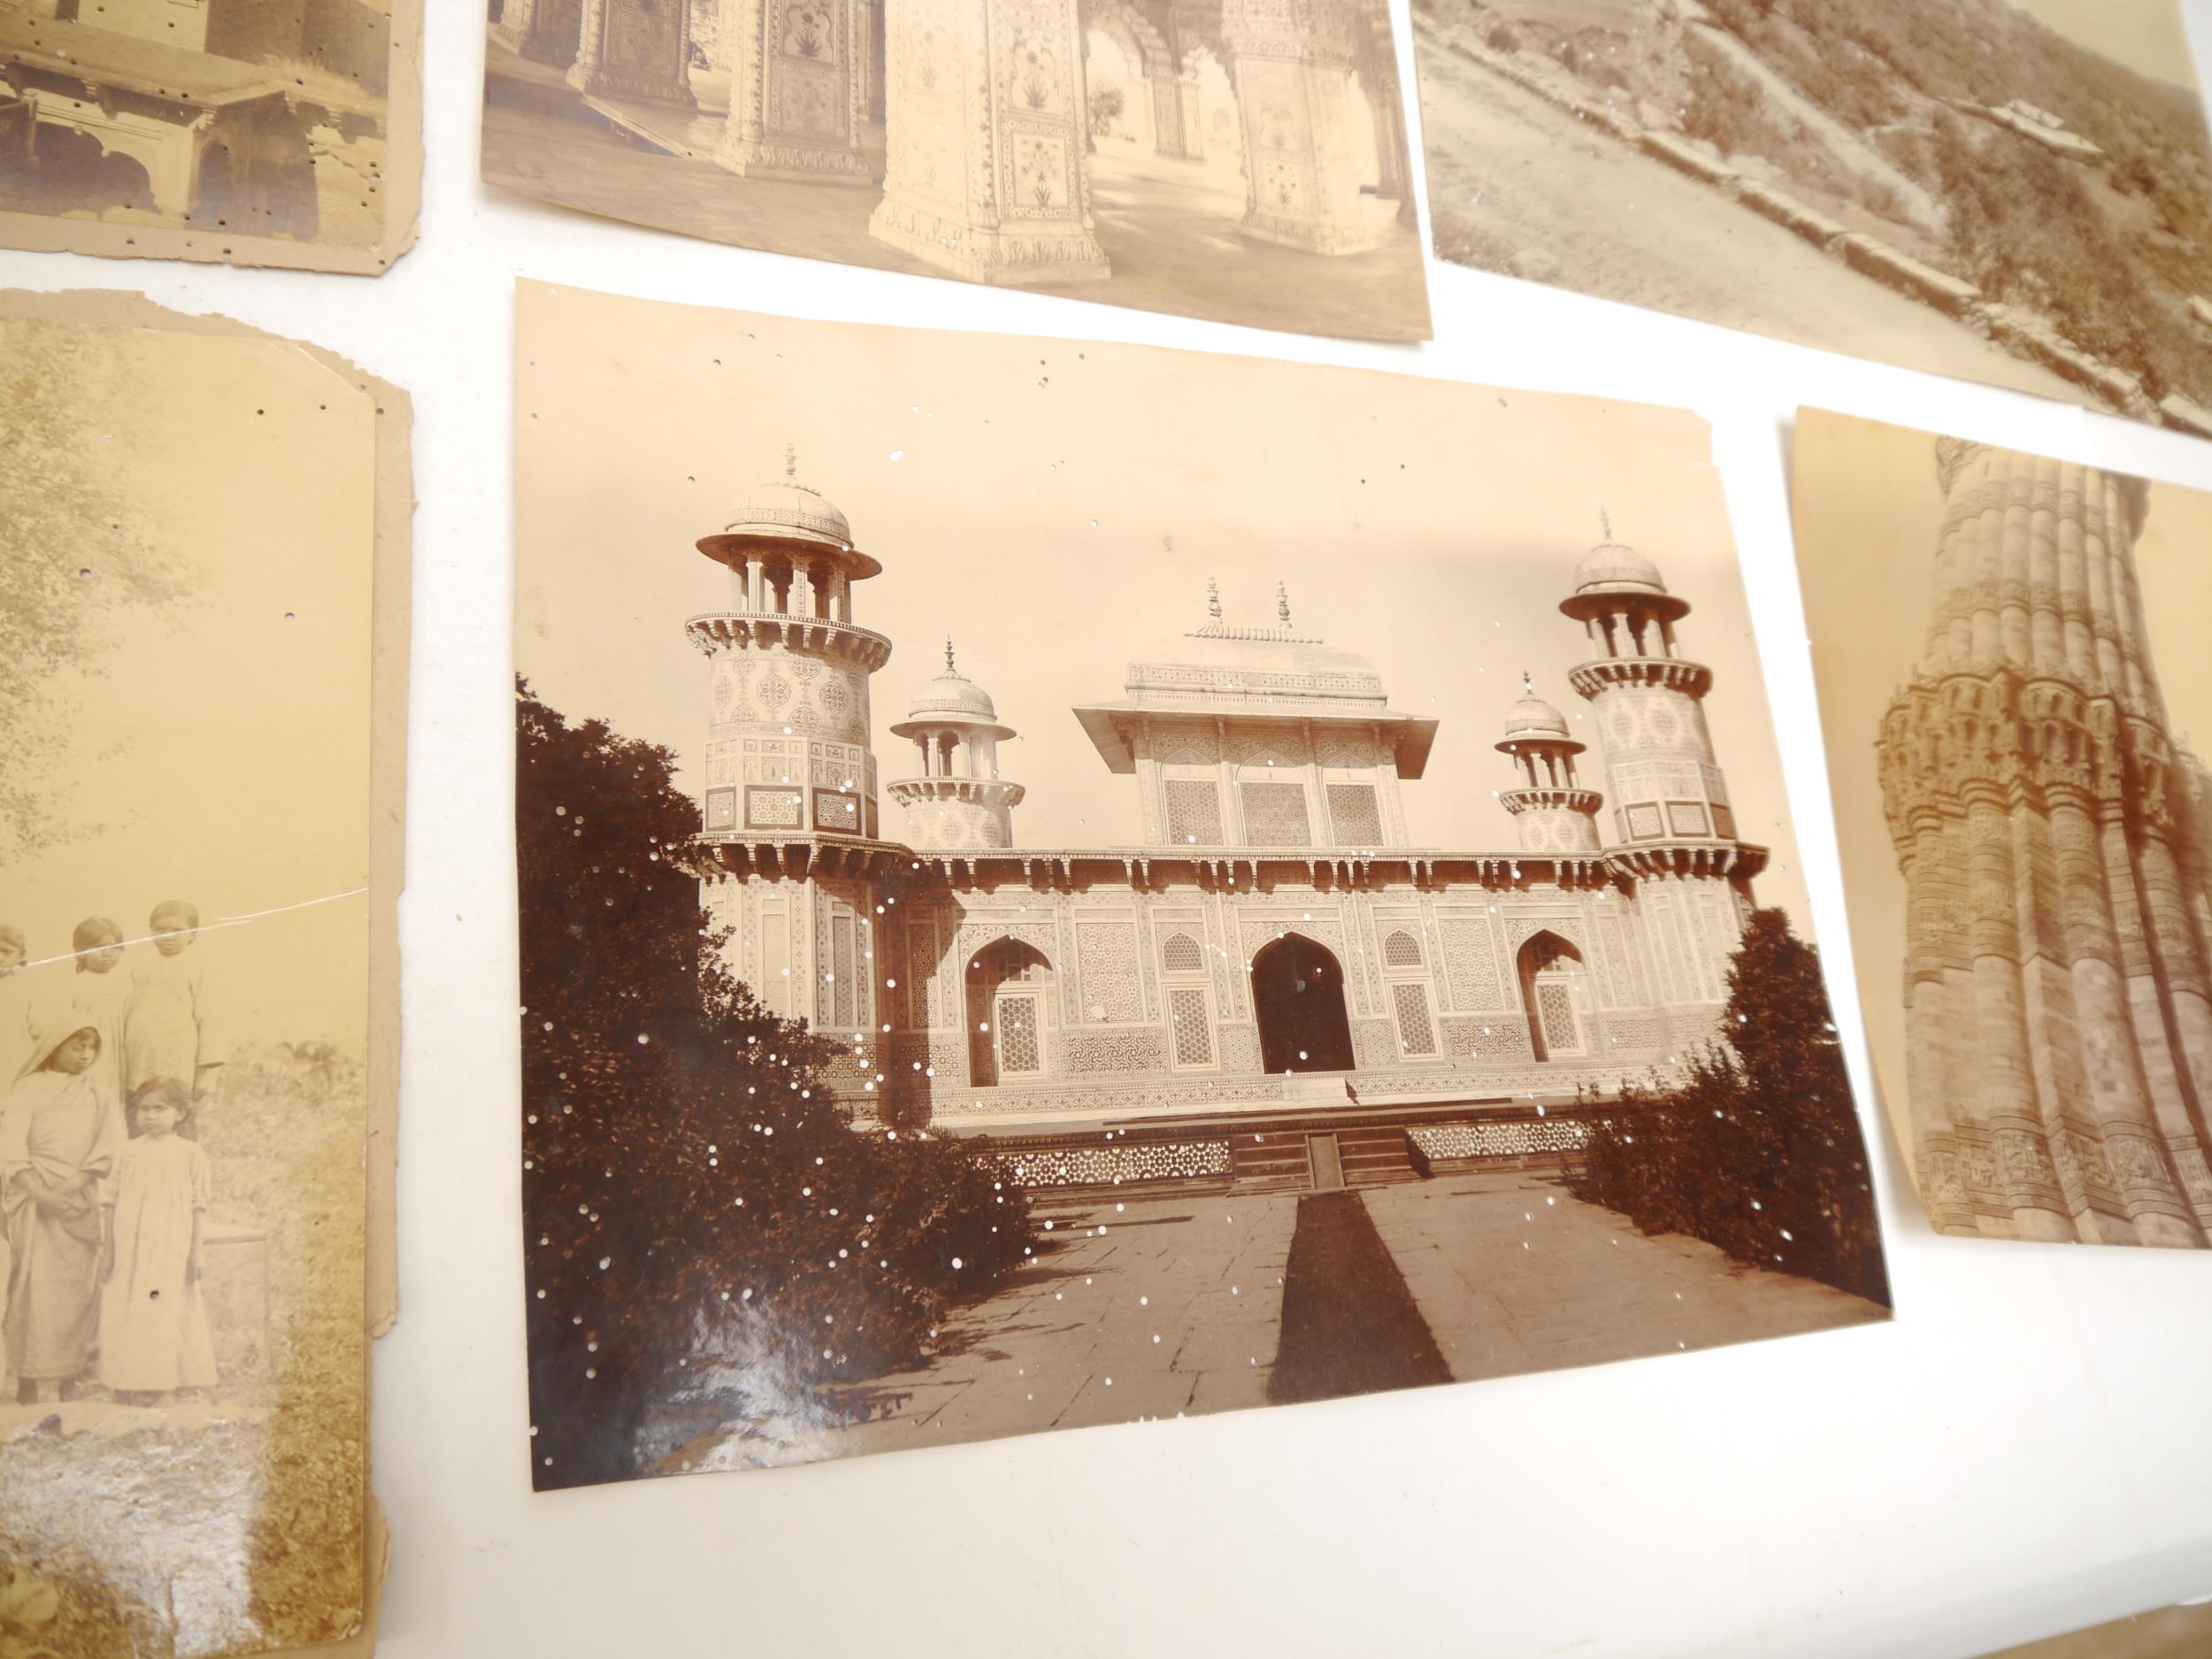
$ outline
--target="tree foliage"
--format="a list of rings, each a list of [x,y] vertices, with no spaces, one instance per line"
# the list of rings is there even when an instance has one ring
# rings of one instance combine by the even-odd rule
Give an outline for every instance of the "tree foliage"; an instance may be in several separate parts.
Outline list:
[[[1782,910],[1755,910],[1730,969],[1725,1022],[1731,1045],[1692,1057],[1688,1082],[1663,1092],[1630,1087],[1593,1124],[1592,1137],[1571,1184],[1576,1195],[1624,1214],[1647,1233],[1678,1232],[1708,1240],[1736,1260],[1803,1275],[1886,1304],[1889,1295],[1866,1154],[1816,950],[1793,936]]]
[[[881,1131],[860,1133],[823,1087],[836,1044],[774,1016],[724,971],[699,902],[695,804],[673,783],[674,754],[590,720],[574,724],[518,686],[517,797],[521,958],[526,1275],[535,1479],[544,1487],[634,1476],[664,1447],[655,1424],[672,1417],[818,1425],[833,1417],[821,1388],[912,1362],[953,1297],[982,1292],[1021,1262],[1033,1241],[1025,1195],[999,1185],[987,1148]]]
[[[100,428],[96,412],[128,395],[112,352],[87,349],[84,329],[19,320],[0,326],[0,730],[7,733],[8,764],[0,769],[0,866],[36,851],[66,833],[68,803],[60,792],[71,703],[66,678],[103,672],[102,654],[119,614],[127,607],[165,603],[180,590],[176,561],[156,547],[134,516],[117,474],[117,447]]]

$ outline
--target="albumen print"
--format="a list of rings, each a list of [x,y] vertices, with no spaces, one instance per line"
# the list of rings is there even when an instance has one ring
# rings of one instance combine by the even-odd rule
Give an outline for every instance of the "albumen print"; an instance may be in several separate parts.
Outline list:
[[[1863,1146],[1821,980],[1737,565],[1703,425],[1682,412],[1159,349],[780,320],[525,285],[518,334],[518,811],[524,1017],[521,1162],[535,1475],[541,1486],[753,1466],[1543,1370],[1884,1319],[1887,1295]]]
[[[1939,1233],[1995,1238],[2203,1248],[2212,1221],[2204,1091],[2212,1085],[2212,783],[2190,740],[2212,700],[2194,626],[2212,598],[2202,567],[2212,496],[2080,464],[1807,410],[1799,415],[1794,467],[1799,565],[1812,636],[1861,989],[1878,1071],[1924,1206]]]

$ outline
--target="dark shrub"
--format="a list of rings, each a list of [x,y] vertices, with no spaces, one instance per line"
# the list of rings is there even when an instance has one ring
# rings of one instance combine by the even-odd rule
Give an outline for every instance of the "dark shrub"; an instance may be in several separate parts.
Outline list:
[[[1755,910],[1732,964],[1725,1025],[1732,1044],[1692,1058],[1688,1082],[1662,1093],[1629,1088],[1602,1116],[1570,1182],[1576,1195],[1624,1214],[1646,1233],[1678,1232],[1708,1240],[1736,1260],[1806,1276],[1886,1304],[1888,1289],[1866,1156],[1815,949],[1794,939],[1780,910]]]
[[[694,803],[672,784],[671,751],[618,736],[598,720],[572,725],[518,687],[517,802],[520,911],[525,1194],[534,1479],[541,1488],[634,1476],[650,1411],[718,1383],[733,1415],[828,1416],[815,1389],[912,1362],[952,1298],[985,1290],[1021,1260],[1032,1240],[1026,1197],[998,1184],[986,1148],[876,1131],[860,1134],[823,1090],[833,1043],[772,1015],[717,965],[703,968]]]

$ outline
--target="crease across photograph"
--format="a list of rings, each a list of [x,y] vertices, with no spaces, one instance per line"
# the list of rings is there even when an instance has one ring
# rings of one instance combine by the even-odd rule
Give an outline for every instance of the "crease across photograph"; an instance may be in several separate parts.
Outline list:
[[[385,1542],[367,1481],[369,1340],[394,1316],[389,1164],[396,1086],[398,829],[403,761],[409,487],[405,396],[319,349],[117,295],[0,296],[0,690],[8,763],[0,776],[0,1652],[65,1659],[250,1654],[338,1642],[367,1650]]]
[[[1403,342],[1431,337],[1402,86],[1386,0],[490,0],[480,148],[486,182],[572,209],[744,248],[1081,297],[1139,309],[1300,333]]]
[[[1886,1319],[1888,1294],[1863,1145],[1822,980],[1738,563],[1704,423],[1683,411],[1156,349],[787,320],[524,284],[518,295],[516,517],[523,1195],[533,1475],[541,1487],[749,1467],[1541,1371]]]
[[[0,246],[127,257],[153,257],[377,275],[403,255],[416,237],[421,171],[422,0],[12,0],[0,6]]]
[[[1432,241],[1440,259],[1909,368],[2032,392],[2212,437],[2212,148],[2178,0],[1414,0],[1412,13]]]
[[[2197,635],[2212,600],[2202,550],[2212,538],[2212,495],[2083,464],[1807,409],[1798,412],[1793,466],[1795,529],[1861,995],[1876,1071],[1923,1204],[1939,1233],[2016,1240],[2204,1248],[2212,1225],[2207,1113],[2212,1085],[2212,780],[2192,741],[2212,710],[2212,674]]]

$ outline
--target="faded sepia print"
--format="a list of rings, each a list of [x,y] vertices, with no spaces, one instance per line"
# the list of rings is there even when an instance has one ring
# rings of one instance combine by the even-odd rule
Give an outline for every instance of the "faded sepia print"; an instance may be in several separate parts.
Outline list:
[[[1800,416],[1795,465],[1797,531],[1863,996],[1878,1067],[1931,1221],[1946,1234],[2203,1248],[2212,1226],[2206,1103],[2212,1064],[2212,781],[2188,734],[2212,708],[2212,676],[2196,635],[2212,598],[2201,553],[2212,531],[2212,496],[2087,465],[1807,410]]]
[[[1439,257],[1886,363],[2035,392],[2212,435],[2212,156],[2177,0],[1414,0],[1432,237]]]
[[[1135,307],[1292,331],[1392,340],[1426,339],[1429,324],[1400,85],[1387,5],[1374,0],[492,0],[485,90],[482,174],[488,182],[577,209],[742,246],[894,270],[1027,287]]]
[[[14,0],[0,8],[0,245],[379,273],[412,243],[420,166],[420,0]]]
[[[525,286],[517,357],[518,782],[525,1102],[522,1156],[535,1476],[542,1486],[778,1463],[1542,1370],[1885,1318],[1886,1292],[1861,1139],[1818,971],[1740,582],[1702,425],[1680,412],[1142,349],[797,323]]]
[[[371,1216],[370,1138],[391,1108],[393,844],[372,834],[373,753],[396,734],[374,704],[397,648],[376,626],[395,435],[403,464],[404,400],[311,349],[109,296],[86,301],[11,296],[0,310],[0,466],[11,481],[0,524],[0,718],[10,753],[0,793],[0,1652],[56,1655],[223,1655],[319,1643],[365,1629],[378,1548],[365,1457],[368,1336],[389,1314],[384,1217]]]

